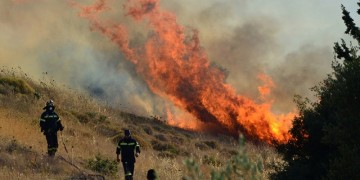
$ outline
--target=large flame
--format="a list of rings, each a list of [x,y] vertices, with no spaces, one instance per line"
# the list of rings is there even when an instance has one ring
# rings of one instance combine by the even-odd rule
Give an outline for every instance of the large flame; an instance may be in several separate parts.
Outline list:
[[[235,91],[230,85],[225,83],[225,74],[217,67],[211,65],[204,50],[201,48],[197,30],[192,30],[192,37],[186,36],[184,27],[178,24],[174,14],[161,9],[159,5],[159,0],[128,0],[124,7],[128,15],[137,21],[145,21],[151,32],[145,44],[141,47],[133,48],[129,46],[129,40],[126,26],[106,23],[102,22],[98,17],[98,13],[110,8],[106,5],[106,0],[98,0],[93,6],[82,6],[72,2],[72,5],[81,8],[80,16],[87,18],[92,25],[93,29],[97,30],[114,42],[124,54],[128,60],[135,64],[137,72],[143,77],[152,91],[157,94],[172,101],[178,107],[188,112],[202,122],[187,122],[185,119],[176,125],[195,129],[208,128],[214,131],[226,132],[237,136],[239,132],[243,133],[249,137],[258,139],[266,142],[270,142],[274,140],[281,142],[286,142],[290,137],[288,131],[291,125],[291,120],[295,115],[291,113],[284,115],[277,115],[271,112],[271,102],[257,103],[249,98],[238,94]],[[260,75],[259,78],[264,81],[265,85],[259,88],[262,95],[263,99],[270,93],[270,88],[275,85],[267,75]]]

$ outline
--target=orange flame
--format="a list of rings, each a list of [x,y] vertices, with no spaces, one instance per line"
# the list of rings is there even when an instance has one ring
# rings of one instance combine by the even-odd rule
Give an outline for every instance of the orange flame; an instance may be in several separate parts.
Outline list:
[[[271,88],[274,88],[275,86],[275,85],[272,80],[271,77],[270,77],[265,74],[259,74],[258,77],[258,79],[262,80],[264,84],[263,86],[259,86],[258,89],[260,93],[261,97],[262,100],[266,100],[266,97],[269,96],[270,92],[271,92]]]
[[[106,36],[112,41],[117,44],[128,60],[135,64],[137,72],[144,78],[147,84],[153,92],[172,101],[177,106],[185,110],[202,122],[184,121],[177,123],[170,117],[170,124],[196,129],[210,128],[213,131],[222,132],[226,132],[236,136],[241,132],[249,137],[258,139],[270,143],[273,139],[282,142],[286,142],[290,137],[289,130],[291,126],[291,120],[295,115],[293,112],[285,115],[277,115],[271,112],[271,103],[257,103],[249,98],[235,93],[235,89],[225,83],[225,75],[219,68],[210,65],[207,55],[201,47],[197,31],[193,29],[191,38],[185,34],[185,28],[177,23],[175,15],[169,12],[162,10],[159,5],[159,0],[129,0],[124,6],[128,16],[132,17],[135,21],[144,21],[148,23],[148,27],[152,32],[148,38],[144,46],[136,49],[129,47],[129,41],[127,31],[125,25],[111,25],[101,22],[97,17],[97,13],[106,9],[106,0],[100,0],[92,6],[82,7],[82,11],[80,15],[88,19],[94,29],[99,31]],[[258,88],[263,96],[270,93],[270,88],[274,86],[272,80],[264,74],[258,77],[265,82],[265,86]]]

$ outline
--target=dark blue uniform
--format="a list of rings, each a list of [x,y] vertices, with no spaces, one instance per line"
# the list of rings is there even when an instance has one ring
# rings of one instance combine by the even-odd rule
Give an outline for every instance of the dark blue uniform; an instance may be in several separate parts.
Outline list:
[[[125,179],[132,179],[134,172],[134,165],[136,161],[135,155],[135,151],[136,153],[140,153],[140,146],[137,141],[130,137],[126,137],[120,140],[117,147],[116,152],[117,155],[121,154],[121,162],[122,162],[125,174]]]
[[[50,156],[54,156],[57,150],[58,146],[57,131],[60,130],[62,131],[64,128],[62,124],[61,123],[59,116],[52,110],[47,109],[46,111],[42,113],[40,120],[40,124],[41,130],[46,137],[48,148],[48,155]]]

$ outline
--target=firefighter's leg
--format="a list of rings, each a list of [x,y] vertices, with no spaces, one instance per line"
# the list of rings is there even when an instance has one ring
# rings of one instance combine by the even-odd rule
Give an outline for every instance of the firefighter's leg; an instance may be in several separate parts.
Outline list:
[[[130,162],[129,164],[128,162],[128,169],[131,174],[131,177],[133,177],[134,173],[134,162]]]
[[[128,166],[128,162],[122,162],[124,170],[125,178],[125,180],[132,180],[132,175],[130,171],[129,170]]]
[[[48,155],[51,156],[52,156],[52,138],[51,134],[47,133],[49,134],[46,134],[47,145]]]
[[[54,156],[57,151],[58,147],[58,139],[57,134],[56,132],[53,136],[53,155],[54,153]]]
[[[48,152],[49,156],[53,157],[55,154],[56,153],[58,144],[57,143],[57,135],[53,133],[49,133],[47,136],[48,142]]]

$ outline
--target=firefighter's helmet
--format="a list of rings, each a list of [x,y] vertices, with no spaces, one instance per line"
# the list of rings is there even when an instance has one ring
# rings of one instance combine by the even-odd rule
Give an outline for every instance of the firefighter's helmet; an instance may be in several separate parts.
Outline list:
[[[129,129],[127,129],[124,131],[125,135],[126,136],[130,136],[131,134],[131,133]]]
[[[54,101],[50,99],[51,100],[47,101],[45,106],[46,107],[42,108],[50,111],[53,111],[55,109],[54,102]]]

